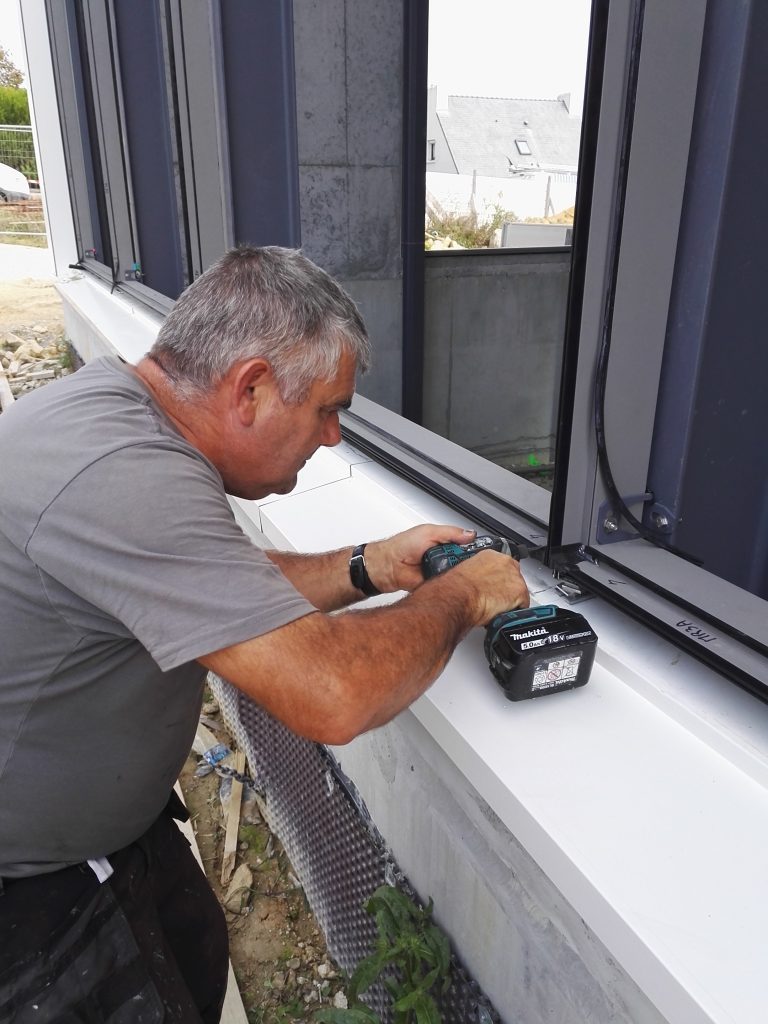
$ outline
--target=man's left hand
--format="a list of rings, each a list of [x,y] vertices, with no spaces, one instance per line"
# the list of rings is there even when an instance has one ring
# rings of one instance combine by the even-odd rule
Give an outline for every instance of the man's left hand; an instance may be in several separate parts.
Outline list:
[[[365,557],[368,574],[375,586],[382,592],[413,591],[424,581],[421,565],[422,556],[429,548],[442,543],[452,542],[464,545],[473,541],[477,533],[454,526],[426,524],[409,529],[386,540],[368,543],[365,550]]]

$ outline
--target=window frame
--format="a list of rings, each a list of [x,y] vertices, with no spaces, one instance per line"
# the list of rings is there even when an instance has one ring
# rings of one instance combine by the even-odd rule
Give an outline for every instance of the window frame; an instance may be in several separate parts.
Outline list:
[[[573,588],[605,597],[768,701],[768,632],[760,626],[764,602],[624,529],[599,467],[600,457],[593,432],[594,372],[602,340],[611,338],[611,358],[606,389],[606,427],[618,493],[629,503],[645,493],[693,119],[706,7],[695,0],[682,0],[672,9],[661,0],[594,0],[571,266],[553,495],[544,499],[531,484],[405,419],[360,398],[343,418],[344,438],[479,522],[522,543]],[[75,0],[46,1],[80,263],[98,279],[164,316],[174,302],[131,272],[140,261],[124,102],[121,93],[114,0],[83,0],[89,67],[80,69]],[[178,114],[175,152],[183,167],[178,203],[185,212],[173,259],[185,260],[190,280],[237,240],[222,45],[222,11],[217,0],[199,0],[194,7],[167,0],[164,38],[193,62],[175,67],[167,88]],[[404,0],[405,52],[403,195],[403,404],[406,415],[419,420],[423,363],[418,336],[419,294],[423,317],[424,251],[416,245],[423,227],[426,52],[426,4]],[[265,115],[264,130],[283,122],[280,159],[294,170],[280,197],[285,209],[280,244],[298,245],[298,179],[289,85],[285,104]],[[283,0],[272,30],[281,41],[280,67],[291,66],[290,0]],[[656,166],[660,101],[665,108],[664,165]],[[98,209],[95,182],[100,175],[108,183],[109,209]],[[627,394],[632,399],[632,431],[617,429],[626,414]],[[195,63],[189,49],[214,57]],[[617,517],[617,531],[607,531],[606,521]]]
[[[166,1],[143,13],[156,20],[160,46],[151,54],[138,43],[115,0],[44,0],[52,52],[58,104],[68,173],[79,265],[112,288],[120,288],[155,311],[166,313],[181,290],[238,241],[300,246],[293,37],[291,31],[292,1],[283,0],[262,9],[244,0]],[[173,270],[167,296],[143,270],[137,216],[149,206],[148,192],[136,194],[131,166],[131,135],[126,114],[133,98],[123,96],[120,43],[125,44],[125,66],[152,61],[153,78],[162,83],[166,130],[162,145],[153,152],[170,195],[177,229],[154,233],[147,242]],[[258,148],[247,140],[233,149],[228,122],[250,103],[253,88],[261,88],[262,101],[250,116],[254,137],[269,131],[271,146]],[[224,39],[234,68],[229,82],[223,64]],[[259,189],[250,180],[257,173]]]

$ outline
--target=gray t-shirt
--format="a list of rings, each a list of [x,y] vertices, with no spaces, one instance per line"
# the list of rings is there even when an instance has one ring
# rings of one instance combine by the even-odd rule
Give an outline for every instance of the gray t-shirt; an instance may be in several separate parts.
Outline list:
[[[117,359],[102,359],[25,397],[0,416],[0,877],[21,877],[108,854],[137,838],[161,812],[193,740],[206,673],[195,658],[272,630],[315,610],[236,525],[217,469],[179,434],[134,374]]]

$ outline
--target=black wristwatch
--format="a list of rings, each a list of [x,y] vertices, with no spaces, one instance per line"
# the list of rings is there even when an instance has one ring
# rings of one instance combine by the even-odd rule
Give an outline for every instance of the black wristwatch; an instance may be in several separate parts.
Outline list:
[[[349,564],[350,578],[353,586],[368,597],[376,596],[381,593],[372,582],[368,574],[365,561],[364,552],[366,544],[361,544],[354,548]]]

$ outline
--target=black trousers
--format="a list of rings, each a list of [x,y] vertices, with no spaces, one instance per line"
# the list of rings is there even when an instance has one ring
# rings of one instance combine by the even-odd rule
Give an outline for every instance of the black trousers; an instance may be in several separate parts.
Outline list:
[[[0,901],[0,1024],[158,1024],[162,1021],[189,1024],[218,1024],[225,995],[228,969],[228,935],[223,912],[185,838],[171,816],[184,808],[174,794],[168,808],[141,838],[108,858],[115,873],[101,885],[87,864],[18,880],[4,880]]]

